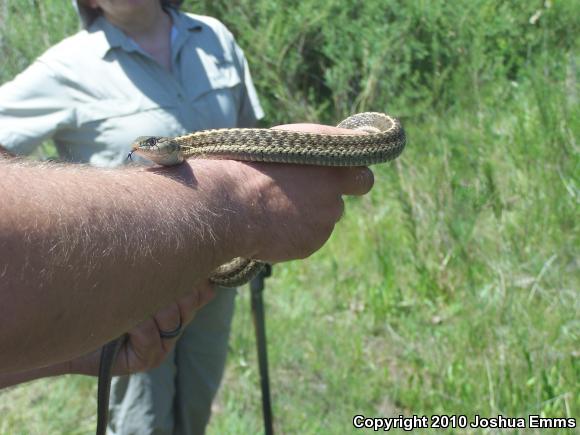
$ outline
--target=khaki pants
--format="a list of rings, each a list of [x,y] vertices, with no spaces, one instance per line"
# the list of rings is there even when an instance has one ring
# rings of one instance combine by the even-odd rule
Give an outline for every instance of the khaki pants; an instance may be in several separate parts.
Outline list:
[[[216,291],[216,297],[198,312],[192,322],[185,330],[174,350],[159,367],[148,372],[114,378],[112,383],[108,435],[163,435],[167,434],[192,435],[203,434],[210,417],[212,401],[218,389],[224,370],[236,289],[220,289]]]

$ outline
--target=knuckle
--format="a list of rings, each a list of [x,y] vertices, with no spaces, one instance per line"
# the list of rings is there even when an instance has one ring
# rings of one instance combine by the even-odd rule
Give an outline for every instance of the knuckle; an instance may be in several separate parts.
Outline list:
[[[333,230],[335,225],[335,221],[327,222],[321,225],[319,225],[308,240],[308,244],[305,248],[300,257],[300,259],[305,259],[309,257],[321,248],[330,236]]]
[[[319,217],[320,220],[318,226],[321,231],[325,231],[331,232],[334,227],[334,224],[339,221],[344,213],[345,207],[345,203],[343,197],[339,194],[328,201],[326,205],[323,209],[325,211]]]
[[[158,328],[156,323],[154,321],[148,320],[141,324],[141,329],[144,335],[144,337],[151,337],[155,336],[158,332]]]
[[[173,304],[165,308],[154,315],[156,321],[160,327],[164,328],[168,327],[169,328],[175,327],[179,323],[180,315],[180,310],[178,304]]]

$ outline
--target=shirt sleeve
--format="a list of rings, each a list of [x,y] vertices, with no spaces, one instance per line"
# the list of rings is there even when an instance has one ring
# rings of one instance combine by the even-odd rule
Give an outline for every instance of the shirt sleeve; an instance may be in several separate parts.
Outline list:
[[[65,94],[65,88],[56,75],[44,62],[37,60],[30,66],[11,81],[0,87],[0,144],[12,153],[23,155],[32,153],[42,142],[52,137],[58,129],[65,128],[74,121],[74,109],[67,101]]]
[[[253,83],[248,64],[242,49],[234,41],[234,52],[239,69],[243,86],[243,90],[238,115],[238,127],[252,127],[256,125],[257,121],[264,117],[264,113],[260,103]]]

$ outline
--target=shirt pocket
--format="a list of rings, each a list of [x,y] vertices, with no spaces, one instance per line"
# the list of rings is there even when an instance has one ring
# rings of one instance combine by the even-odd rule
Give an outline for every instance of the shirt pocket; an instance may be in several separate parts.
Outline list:
[[[204,128],[224,128],[237,126],[240,103],[241,99],[242,81],[240,74],[233,61],[223,57],[218,57],[210,53],[199,51],[198,53],[202,68],[194,75],[193,86],[190,92],[190,100],[194,115]]]
[[[233,88],[241,84],[241,77],[232,60],[225,57],[220,57],[199,49],[198,54],[202,69],[201,73],[196,77],[198,97],[217,89]]]
[[[161,106],[142,98],[137,98],[133,100],[116,98],[109,98],[101,100],[80,103],[75,107],[76,117],[76,124],[71,128],[61,130],[55,137],[55,141],[62,157],[68,160],[79,162],[89,162],[97,166],[115,166],[124,162],[134,140],[140,136],[176,136],[184,133],[184,129],[172,113],[175,111],[171,107]]]

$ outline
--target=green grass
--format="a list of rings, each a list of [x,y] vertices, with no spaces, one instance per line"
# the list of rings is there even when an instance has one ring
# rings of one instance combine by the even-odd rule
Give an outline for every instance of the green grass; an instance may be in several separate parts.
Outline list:
[[[408,148],[396,163],[375,168],[376,185],[369,196],[347,199],[347,212],[328,244],[308,260],[276,266],[266,288],[268,334],[275,421],[279,434],[351,433],[353,415],[382,416],[452,414],[522,417],[532,414],[580,419],[580,302],[578,236],[580,106],[578,102],[578,22],[580,7],[569,1],[538,2],[460,1],[456,2],[332,1],[289,1],[283,10],[272,1],[194,2],[196,8],[223,17],[245,48],[268,114],[267,124],[312,119],[333,123],[354,110],[384,110],[402,115],[409,137]],[[35,382],[0,393],[0,433],[92,433],[95,421],[95,381],[78,376]],[[245,289],[239,298],[226,376],[209,429],[209,434],[258,434],[262,429],[258,375],[248,293]],[[9,61],[0,76],[3,81],[24,67],[30,59],[64,32],[74,32],[74,20],[66,19],[68,28],[41,35],[4,27],[3,52]],[[30,2],[31,10],[14,19],[16,23],[37,22],[62,13],[58,1]],[[22,12],[18,2],[7,0],[9,10]],[[30,42],[49,38],[41,47]],[[471,428],[460,433],[482,433]],[[541,433],[528,428],[519,433]]]

